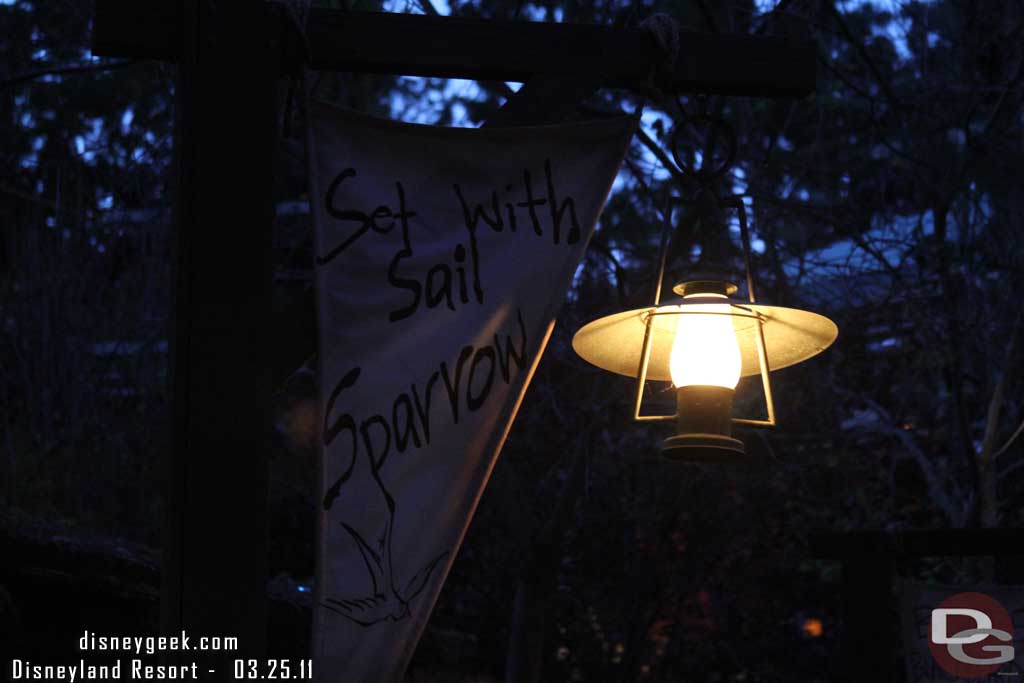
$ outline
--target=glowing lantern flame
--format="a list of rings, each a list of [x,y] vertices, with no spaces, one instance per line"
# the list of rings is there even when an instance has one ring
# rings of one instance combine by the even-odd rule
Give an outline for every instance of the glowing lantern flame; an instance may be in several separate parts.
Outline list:
[[[675,336],[670,354],[670,375],[675,386],[708,385],[734,389],[740,376],[742,364],[740,351],[732,321],[729,304],[693,304],[686,306],[687,310],[700,311],[683,313],[675,316],[678,320]],[[713,296],[725,299],[724,295],[701,294],[701,298]]]

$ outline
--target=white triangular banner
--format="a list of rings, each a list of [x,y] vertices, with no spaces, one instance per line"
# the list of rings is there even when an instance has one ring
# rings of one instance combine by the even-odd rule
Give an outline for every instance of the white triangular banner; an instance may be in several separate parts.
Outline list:
[[[522,399],[635,128],[636,116],[561,125],[504,129],[457,129],[398,123],[311,102],[309,110],[309,160],[316,239],[323,452],[314,617],[314,668],[317,680],[341,683],[381,683],[401,680]]]

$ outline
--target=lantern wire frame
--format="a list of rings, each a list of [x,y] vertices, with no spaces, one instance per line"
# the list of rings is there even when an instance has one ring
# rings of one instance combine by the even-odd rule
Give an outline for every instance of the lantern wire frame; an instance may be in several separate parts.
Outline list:
[[[671,311],[657,311],[660,304],[668,251],[668,236],[671,229],[672,216],[677,205],[687,206],[695,203],[669,193],[664,212],[659,264],[653,306],[646,314],[645,329],[638,370],[634,406],[634,421],[675,421],[679,415],[642,415],[641,411],[650,358],[652,330],[655,317],[661,315],[710,314],[705,311],[685,311],[681,308]],[[763,329],[765,318],[760,312],[728,300],[729,308],[741,312],[715,313],[711,314],[750,318],[755,321],[756,341],[760,374],[765,402],[767,420],[731,417],[732,423],[753,426],[772,427],[776,425],[774,405],[769,375],[770,371]],[[732,196],[718,199],[719,208],[734,208],[738,214],[749,304],[757,304],[751,267],[750,242],[744,203],[741,198]],[[714,299],[712,303],[724,303],[719,299]]]

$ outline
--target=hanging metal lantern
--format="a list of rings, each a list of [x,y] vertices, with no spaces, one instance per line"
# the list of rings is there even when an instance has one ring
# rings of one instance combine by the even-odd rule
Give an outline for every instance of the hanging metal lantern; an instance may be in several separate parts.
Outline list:
[[[769,372],[797,364],[825,350],[836,338],[839,330],[832,320],[812,312],[757,303],[751,267],[750,241],[743,201],[739,197],[712,198],[719,208],[737,211],[746,273],[747,301],[734,298],[738,286],[718,279],[699,279],[677,282],[672,289],[681,299],[666,303],[660,302],[674,209],[679,204],[707,204],[709,195],[705,188],[694,203],[672,196],[665,214],[656,288],[652,306],[603,317],[583,326],[573,338],[572,347],[583,359],[603,369],[637,379],[633,419],[640,421],[676,421],[676,434],[665,441],[661,454],[672,460],[718,460],[741,457],[746,453],[742,442],[732,437],[732,424],[775,426],[775,414]],[[733,396],[740,377],[761,375],[767,420],[732,417]],[[646,381],[671,381],[677,394],[675,415],[643,415],[641,409]],[[715,170],[715,178],[722,174],[727,165]]]

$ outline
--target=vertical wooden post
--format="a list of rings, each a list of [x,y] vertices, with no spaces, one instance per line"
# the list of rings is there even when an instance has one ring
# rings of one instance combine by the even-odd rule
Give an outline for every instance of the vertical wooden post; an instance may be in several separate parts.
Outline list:
[[[276,133],[274,85],[278,70],[271,41],[278,24],[261,3],[250,0],[185,0],[181,5],[184,31],[176,99],[176,284],[172,341],[172,382],[174,438],[167,469],[161,631],[169,635],[186,630],[195,649],[201,636],[238,637],[238,651],[172,653],[169,663],[199,663],[199,675],[206,680],[232,680],[232,660],[263,655],[266,636],[266,527],[269,402],[267,323],[270,314],[273,145]]]
[[[860,553],[843,558],[842,564],[842,601],[843,629],[842,640],[845,675],[842,679],[851,683],[888,683],[894,680],[893,657],[895,643],[900,636],[895,622],[896,610],[893,598],[894,565],[892,557],[886,554]]]

